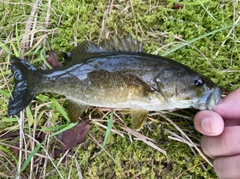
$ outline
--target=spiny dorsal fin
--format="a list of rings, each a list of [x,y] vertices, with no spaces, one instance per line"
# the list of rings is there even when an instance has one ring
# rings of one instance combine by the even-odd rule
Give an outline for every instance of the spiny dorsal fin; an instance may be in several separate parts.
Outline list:
[[[99,45],[99,48],[104,51],[107,52],[141,52],[143,51],[143,44],[137,41],[139,40],[135,39],[134,41],[130,35],[127,39],[125,36],[121,37],[120,37],[116,35],[114,39],[112,38],[108,40],[107,39],[102,41]]]
[[[77,57],[82,54],[93,53],[95,53],[104,52],[94,44],[92,42],[88,41],[83,41],[83,42],[79,44],[75,47],[72,49],[71,53],[71,57]]]
[[[143,44],[137,41],[139,40],[135,39],[134,41],[130,35],[127,39],[125,36],[124,36],[120,38],[120,37],[116,35],[114,39],[112,38],[108,40],[104,40],[97,46],[91,42],[89,41],[85,41],[81,43],[77,46],[71,51],[71,57],[77,57],[82,54],[91,54],[105,52],[142,52],[143,50]]]

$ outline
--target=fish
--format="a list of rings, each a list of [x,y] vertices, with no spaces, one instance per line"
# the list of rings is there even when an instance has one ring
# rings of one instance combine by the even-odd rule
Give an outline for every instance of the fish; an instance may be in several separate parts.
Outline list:
[[[178,110],[176,109],[194,108],[200,110],[213,110],[215,106],[220,100],[222,91],[211,79],[193,70],[189,67],[174,60],[165,57],[144,52],[143,44],[136,39],[116,36],[115,38],[107,39],[96,45],[89,41],[85,41],[73,48],[69,55],[71,60],[67,65],[60,68],[43,70],[35,67],[23,59],[12,57],[11,62],[11,67],[15,82],[14,90],[9,100],[8,111],[9,116],[16,115],[26,107],[35,98],[37,94],[47,92],[54,93],[66,96],[68,103],[67,111],[71,121],[78,121],[82,113],[90,106],[128,110],[130,114],[132,122],[132,127],[136,130],[140,130],[146,122],[149,111]]]

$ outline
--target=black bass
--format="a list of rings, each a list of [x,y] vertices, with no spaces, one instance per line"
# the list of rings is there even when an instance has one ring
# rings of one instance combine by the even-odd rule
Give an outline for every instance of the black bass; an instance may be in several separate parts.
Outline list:
[[[98,46],[88,41],[85,41],[73,49],[70,55],[72,61],[66,66],[58,69],[44,70],[39,70],[24,60],[14,57],[12,58],[11,62],[15,80],[15,88],[9,101],[8,112],[10,116],[17,114],[29,104],[38,93],[49,92],[65,95],[69,102],[68,109],[69,118],[76,122],[87,106],[94,106],[112,108],[129,109],[132,120],[133,127],[138,130],[141,128],[147,119],[148,111],[172,110],[192,107],[201,110],[212,110],[219,100],[221,95],[221,89],[216,85],[207,77],[194,71],[188,67],[176,61],[160,56],[150,54],[143,52],[143,45],[137,41],[130,38],[121,38],[117,37],[113,40],[105,40]]]

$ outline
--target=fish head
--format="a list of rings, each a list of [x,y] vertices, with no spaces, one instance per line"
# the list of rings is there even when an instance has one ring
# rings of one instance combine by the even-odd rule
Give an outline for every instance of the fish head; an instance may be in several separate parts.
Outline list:
[[[201,110],[212,110],[219,101],[221,97],[222,90],[207,77],[194,71],[187,67],[183,67],[185,68],[166,69],[158,75],[155,80],[159,91],[165,99],[167,101],[174,107],[180,109],[193,107],[193,108]]]

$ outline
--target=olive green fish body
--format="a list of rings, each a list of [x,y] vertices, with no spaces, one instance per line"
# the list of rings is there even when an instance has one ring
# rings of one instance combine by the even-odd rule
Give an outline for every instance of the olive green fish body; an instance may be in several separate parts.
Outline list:
[[[113,108],[142,108],[148,110],[161,110],[166,102],[165,98],[157,91],[157,87],[155,79],[158,73],[159,69],[157,61],[146,60],[145,58],[138,58],[141,56],[129,54],[130,55],[109,55],[105,57],[93,59],[84,64],[76,64],[66,69],[53,72],[53,73],[42,75],[38,81],[42,81],[38,86],[39,91],[36,93],[47,92],[52,92],[64,95],[68,98],[85,105],[106,107]]]
[[[130,39],[119,39],[117,36],[117,40],[111,41],[106,41],[98,47],[90,42],[86,42],[74,48],[71,54],[72,62],[65,67],[59,69],[49,70],[38,70],[34,67],[25,61],[14,57],[12,63],[16,83],[12,98],[9,103],[9,115],[13,115],[17,113],[27,106],[37,93],[50,92],[65,95],[71,102],[73,107],[68,110],[73,117],[77,119],[81,112],[76,112],[78,108],[84,109],[84,106],[95,106],[113,108],[127,108],[132,110],[131,114],[135,128],[139,129],[143,124],[147,115],[147,111],[168,110],[193,107],[200,110],[213,108],[220,98],[220,89],[208,78],[192,70],[188,67],[176,61],[162,57],[142,52],[142,46],[137,42]],[[26,100],[22,97],[21,92],[25,95],[30,94]]]

